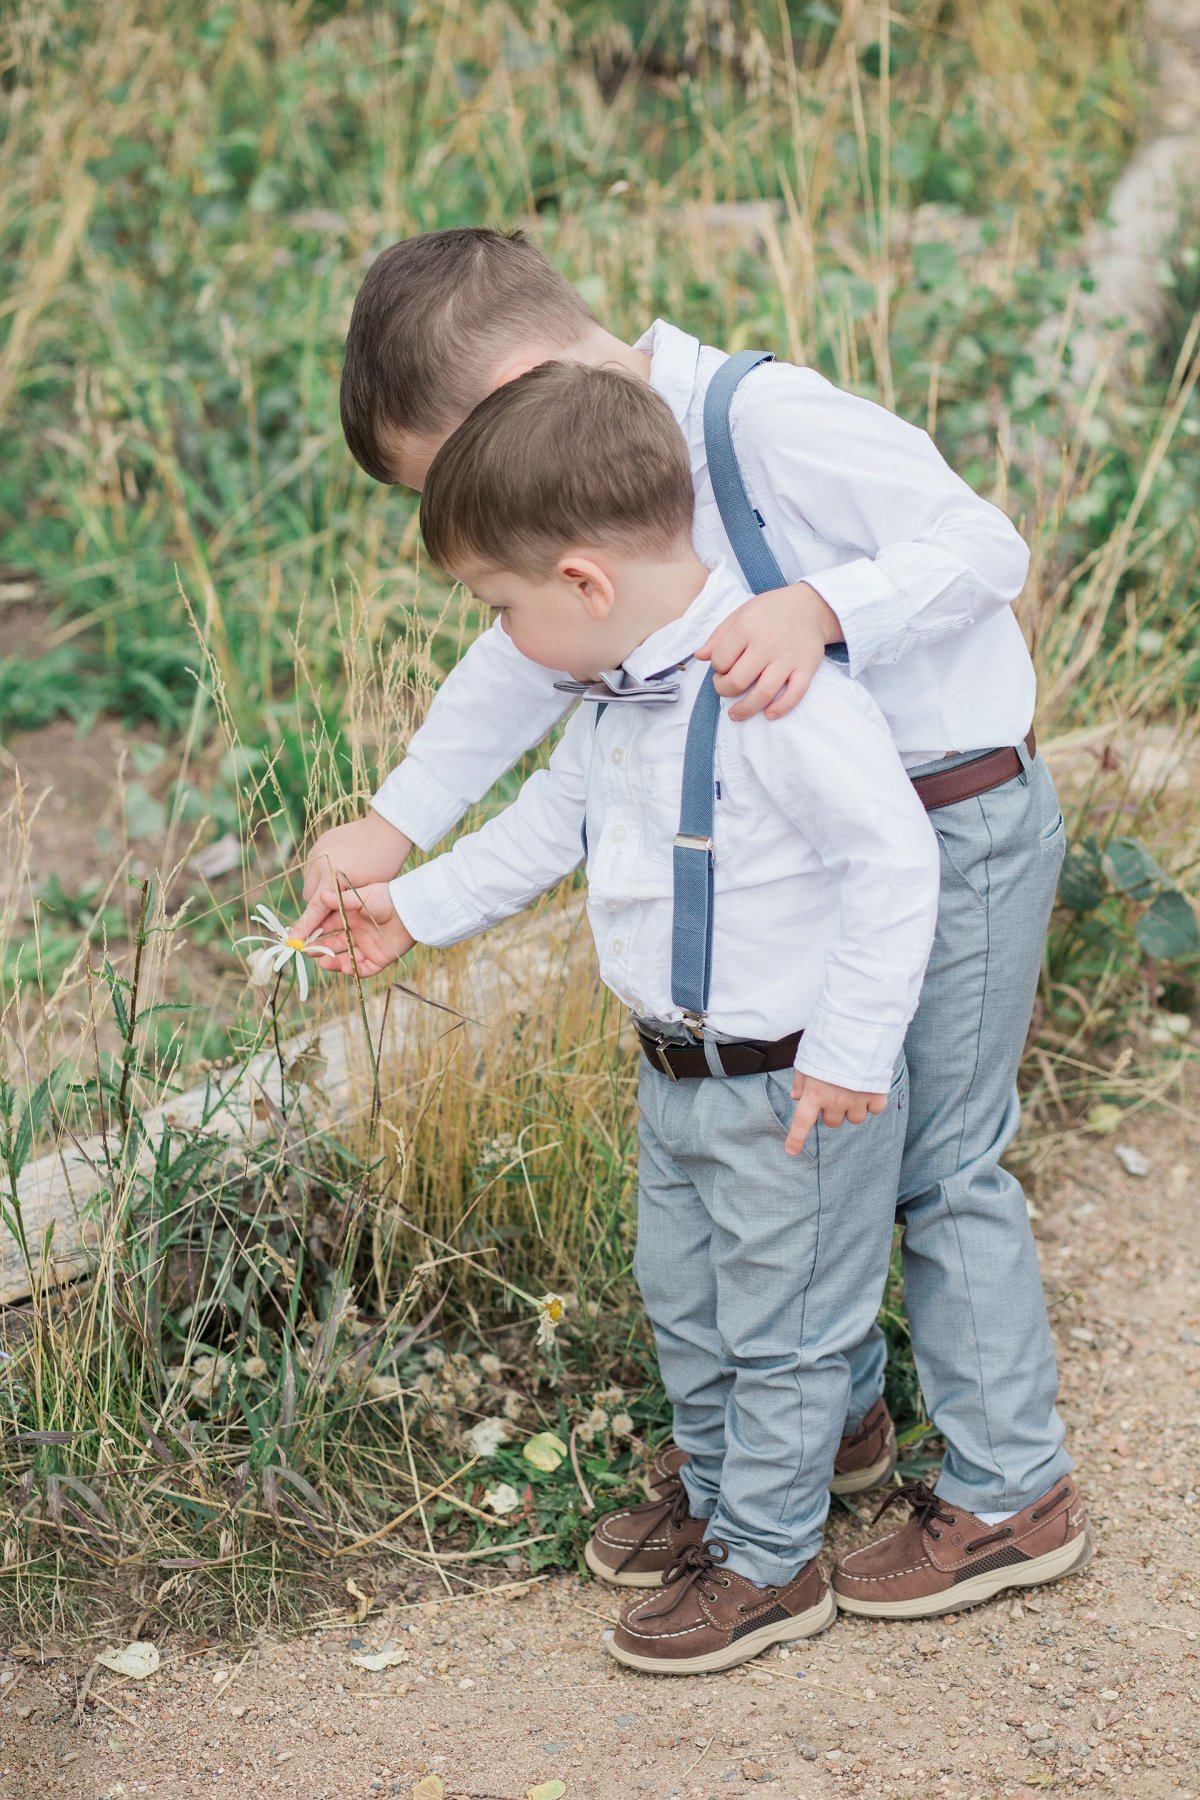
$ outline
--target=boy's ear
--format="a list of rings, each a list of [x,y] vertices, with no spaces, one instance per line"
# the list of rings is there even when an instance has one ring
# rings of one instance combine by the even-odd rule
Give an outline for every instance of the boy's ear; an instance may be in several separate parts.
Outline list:
[[[608,616],[615,602],[615,590],[611,579],[606,570],[591,558],[573,553],[561,557],[554,570],[557,577],[571,586],[590,617],[599,620]]]

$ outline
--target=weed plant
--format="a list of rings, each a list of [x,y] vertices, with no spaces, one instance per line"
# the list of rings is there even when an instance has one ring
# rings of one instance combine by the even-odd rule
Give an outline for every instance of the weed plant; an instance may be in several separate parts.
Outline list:
[[[617,1010],[597,985],[574,893],[543,905],[531,924],[436,960],[420,957],[382,993],[321,983],[314,1009],[246,988],[228,946],[254,901],[294,909],[298,846],[321,824],[361,809],[476,623],[421,563],[411,499],[373,486],[341,448],[335,409],[341,338],[364,263],[406,231],[481,222],[529,229],[614,329],[632,337],[660,313],[729,348],[766,343],[928,426],[966,479],[1007,506],[1035,547],[1023,614],[1041,673],[1040,737],[1060,770],[1073,845],[1030,1050],[1025,1160],[1036,1172],[1090,1107],[1118,1117],[1176,1078],[1194,999],[1196,846],[1186,716],[1198,682],[1194,269],[1180,252],[1170,345],[1144,357],[1141,381],[1065,397],[1079,248],[1138,132],[1137,8],[1118,0],[1068,10],[907,0],[898,8],[487,6],[119,3],[103,11],[60,0],[7,15],[0,172],[0,251],[17,274],[0,351],[0,487],[4,580],[41,606],[39,640],[0,671],[0,733],[117,718],[129,735],[119,841],[77,887],[29,861],[32,795],[19,785],[4,820],[2,1229],[8,1279],[34,1296],[2,1315],[3,1604],[27,1634],[95,1623],[247,1628],[344,1595],[347,1574],[376,1593],[508,1578],[575,1556],[592,1506],[626,1492],[666,1423],[631,1279],[635,1058]],[[37,1158],[75,1146],[87,1279],[51,1284],[67,1234],[46,1240]],[[931,1456],[896,1283],[883,1313],[893,1352],[891,1399],[916,1468]],[[197,877],[191,858],[229,837],[240,860],[231,875]],[[536,1300],[566,1298],[556,1342],[535,1343]]]

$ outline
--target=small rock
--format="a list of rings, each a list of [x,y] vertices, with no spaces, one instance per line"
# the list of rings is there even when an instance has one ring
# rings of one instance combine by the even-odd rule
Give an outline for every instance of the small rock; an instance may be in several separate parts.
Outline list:
[[[801,1750],[801,1756],[803,1760],[813,1762],[818,1760],[818,1752],[815,1747],[804,1745]]]
[[[1057,1753],[1059,1746],[1059,1740],[1054,1737],[1048,1737],[1031,1744],[1030,1748],[1033,1754],[1042,1757],[1050,1757]]]
[[[1114,1155],[1126,1172],[1135,1178],[1146,1178],[1151,1172],[1151,1164],[1143,1152],[1133,1146],[1119,1144],[1114,1146]]]

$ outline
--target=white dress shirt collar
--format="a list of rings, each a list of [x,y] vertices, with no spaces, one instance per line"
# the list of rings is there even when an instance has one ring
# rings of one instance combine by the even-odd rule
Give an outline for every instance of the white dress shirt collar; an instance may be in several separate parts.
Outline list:
[[[696,386],[701,345],[699,340],[660,318],[637,341],[634,348],[651,356],[650,385],[667,403],[681,428],[685,427]]]

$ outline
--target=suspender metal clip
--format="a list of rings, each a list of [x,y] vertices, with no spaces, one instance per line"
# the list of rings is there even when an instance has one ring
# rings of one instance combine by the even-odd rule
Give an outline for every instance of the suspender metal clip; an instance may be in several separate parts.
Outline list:
[[[704,852],[711,855],[714,848],[714,839],[710,836],[704,836],[679,832],[673,840],[675,847]]]

